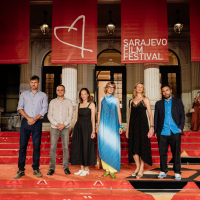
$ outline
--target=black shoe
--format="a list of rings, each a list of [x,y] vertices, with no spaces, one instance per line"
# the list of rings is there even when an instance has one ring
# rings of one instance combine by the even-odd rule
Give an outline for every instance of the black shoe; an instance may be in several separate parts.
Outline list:
[[[14,177],[14,179],[16,179],[20,178],[20,177],[25,175],[25,172],[24,171],[20,171],[20,169]]]
[[[54,174],[54,170],[52,169],[51,168],[47,174],[47,176],[50,176]]]
[[[68,168],[67,168],[64,170],[65,174],[71,174]]]

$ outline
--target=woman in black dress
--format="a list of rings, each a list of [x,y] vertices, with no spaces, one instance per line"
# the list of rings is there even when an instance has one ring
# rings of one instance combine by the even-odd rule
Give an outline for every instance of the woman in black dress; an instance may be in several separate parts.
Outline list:
[[[78,172],[74,173],[76,175],[85,176],[89,174],[89,170],[88,166],[92,165],[96,165],[95,141],[94,139],[95,137],[95,106],[93,102],[90,102],[90,94],[87,88],[82,88],[79,93],[79,98],[80,102],[76,107],[76,115],[74,123],[74,127],[72,139],[71,152],[70,160],[72,165],[81,165],[81,169]]]
[[[136,165],[136,169],[134,173],[131,175],[139,179],[143,177],[144,165],[144,163],[146,163],[151,166],[152,166],[151,146],[150,141],[150,137],[152,137],[153,133],[153,120],[150,103],[149,99],[145,96],[145,89],[143,83],[137,83],[135,87],[134,86],[133,98],[130,103],[130,113],[127,125],[126,136],[129,140],[128,155],[129,153],[129,162],[131,163],[135,161]],[[148,120],[146,112],[147,109],[150,123],[150,130],[149,127]]]

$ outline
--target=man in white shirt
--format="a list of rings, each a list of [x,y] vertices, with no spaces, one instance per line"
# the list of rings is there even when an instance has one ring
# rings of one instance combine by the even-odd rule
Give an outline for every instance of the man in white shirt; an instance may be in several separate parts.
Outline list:
[[[63,166],[65,174],[70,174],[69,167],[69,159],[68,161],[69,155],[69,151],[68,147],[69,143],[69,126],[71,121],[73,117],[73,106],[71,100],[68,99],[64,97],[65,92],[65,88],[62,84],[57,87],[56,94],[57,92],[57,98],[52,100],[51,101],[49,105],[48,116],[48,118],[51,124],[51,128],[50,135],[51,139],[50,160],[50,168],[48,173],[46,174],[49,176],[53,174],[55,170],[56,158],[56,149],[59,137],[60,133],[61,135],[62,142],[63,148]]]

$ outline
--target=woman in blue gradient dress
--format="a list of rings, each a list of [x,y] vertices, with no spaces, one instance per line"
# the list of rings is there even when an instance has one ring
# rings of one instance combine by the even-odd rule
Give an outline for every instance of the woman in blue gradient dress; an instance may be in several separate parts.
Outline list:
[[[98,139],[98,143],[99,157],[101,158],[103,169],[107,171],[103,174],[104,178],[110,174],[111,178],[115,179],[115,172],[120,171],[121,153],[120,139],[120,135],[122,132],[121,118],[120,103],[119,99],[114,97],[114,93],[116,88],[116,86],[114,82],[108,82],[105,87],[104,92],[107,94],[100,101],[99,105],[98,122],[97,127]]]

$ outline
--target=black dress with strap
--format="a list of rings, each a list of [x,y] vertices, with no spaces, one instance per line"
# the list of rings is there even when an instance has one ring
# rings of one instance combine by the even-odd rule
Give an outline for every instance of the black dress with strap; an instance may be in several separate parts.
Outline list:
[[[72,139],[71,151],[70,160],[72,165],[81,165],[85,166],[96,165],[96,161],[95,144],[95,139],[91,139],[92,129],[91,115],[90,102],[88,106],[89,107],[81,108],[80,109],[80,104],[79,102],[78,111],[78,118],[76,123],[74,127]]]
[[[144,162],[151,166],[152,166],[152,162],[151,147],[150,140],[148,137],[149,128],[146,110],[147,110],[145,103],[142,99],[137,105],[132,101],[131,106],[131,112],[129,126],[129,144],[128,149],[129,159],[129,163],[133,163],[134,161],[133,156],[134,154],[138,154]]]

